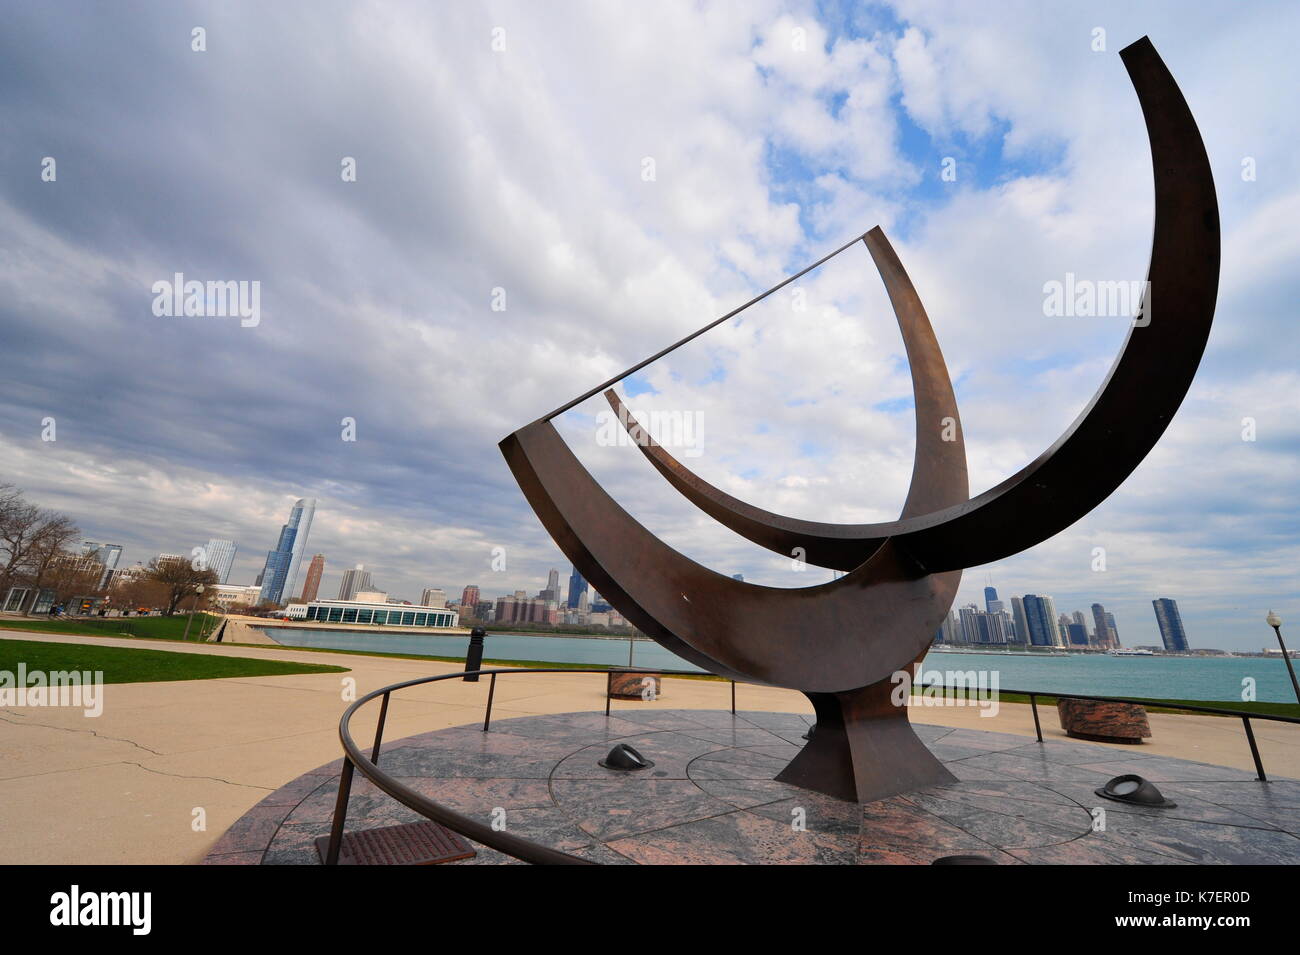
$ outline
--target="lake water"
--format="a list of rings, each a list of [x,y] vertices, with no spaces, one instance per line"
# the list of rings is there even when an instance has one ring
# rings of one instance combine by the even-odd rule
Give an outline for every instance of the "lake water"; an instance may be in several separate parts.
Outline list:
[[[1108,657],[1104,655],[1016,656],[997,653],[930,653],[923,664],[928,670],[957,671],[978,670],[997,671],[1000,689],[1214,701],[1241,701],[1244,680],[1254,679],[1258,701],[1296,702],[1283,660],[1275,658]],[[284,645],[361,651],[464,658],[469,640],[467,635],[444,636],[393,632],[267,628],[268,635]],[[490,633],[485,642],[485,659],[527,660],[574,664],[625,665],[629,662],[627,641],[569,636]],[[633,665],[704,672],[653,642],[635,641],[633,648]]]

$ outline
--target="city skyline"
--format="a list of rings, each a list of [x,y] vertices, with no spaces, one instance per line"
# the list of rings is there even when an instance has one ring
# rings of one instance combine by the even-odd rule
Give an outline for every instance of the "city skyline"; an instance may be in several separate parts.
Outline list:
[[[956,633],[983,633],[983,637],[965,642],[1002,642],[1006,633],[988,633],[985,621],[968,622],[964,613],[975,609],[981,617],[1001,613],[1009,623],[1018,643],[1026,633],[1032,646],[1159,646],[1174,652],[1203,649],[1260,649],[1249,645],[1237,646],[1201,641],[1194,646],[1187,634],[1176,599],[1152,597],[1154,638],[1125,643],[1118,640],[1115,614],[1098,601],[1084,602],[1094,622],[1090,632],[1087,624],[1088,614],[1081,609],[1058,613],[1053,595],[1028,593],[1010,596],[1010,609],[992,584],[983,584],[979,592],[985,608],[981,611],[976,600],[956,599],[938,633],[946,635],[955,624]],[[559,569],[548,568],[544,585],[530,598],[531,587],[513,588],[505,581],[496,595],[476,584],[445,584],[434,589],[422,584],[419,601],[396,590],[384,591],[389,597],[423,605],[431,593],[443,599],[460,589],[456,607],[463,607],[466,596],[473,596],[475,605],[483,600],[495,604],[503,600],[555,601],[561,608],[576,609],[574,594],[590,597],[590,606],[596,607],[595,592],[572,564],[565,593],[558,593]],[[80,551],[105,566],[105,578],[132,565],[117,565],[123,553],[122,545],[83,540]],[[360,563],[341,572],[337,599],[352,599],[356,593],[374,589],[371,572]],[[203,552],[220,578],[220,565],[229,570],[238,546],[232,541],[209,539]],[[316,553],[313,557],[300,594],[284,599],[285,605],[316,599],[316,593],[306,597],[305,589],[314,583],[317,592],[324,583],[325,554]],[[1070,640],[1069,625],[1083,627],[1084,643]],[[154,559],[187,559],[182,555],[159,550]],[[314,510],[316,500],[297,500],[294,509],[305,506]],[[1110,643],[1100,643],[1096,636],[1106,629]],[[1060,636],[1060,642],[1052,643],[1052,632]],[[731,576],[743,580],[742,573]]]
[[[73,516],[87,540],[120,542],[127,564],[217,539],[241,542],[228,580],[251,583],[295,499],[327,500],[309,546],[333,559],[325,594],[359,561],[408,598],[436,580],[449,594],[473,580],[493,596],[527,588],[565,562],[516,489],[495,447],[512,425],[627,366],[879,222],[887,229],[926,304],[958,391],[974,496],[1031,463],[1086,405],[1126,334],[1125,320],[1045,317],[1043,283],[1066,276],[1137,280],[1147,267],[1151,172],[1146,153],[1129,147],[1141,115],[1113,58],[1121,45],[1148,31],[1196,106],[1219,191],[1225,250],[1219,324],[1193,388],[1162,442],[1126,484],[1082,521],[1024,555],[968,572],[954,604],[981,606],[985,575],[1085,611],[1097,601],[1120,620],[1125,645],[1160,643],[1151,600],[1172,593],[1196,645],[1252,650],[1268,644],[1267,609],[1295,620],[1300,529],[1292,477],[1300,467],[1300,343],[1289,331],[1298,290],[1295,184],[1300,164],[1283,123],[1300,68],[1288,45],[1300,12],[1283,6],[1221,13],[1172,3],[1144,5],[1140,29],[1129,6],[1101,3],[1083,20],[1038,9],[814,6],[778,14],[757,8],[726,17],[630,9],[574,33],[541,10],[505,3],[499,15],[517,43],[493,59],[473,53],[483,28],[471,10],[420,13],[331,39],[335,56],[323,63],[282,15],[251,7],[229,11],[231,33],[267,37],[267,49],[218,43],[201,55],[176,46],[177,19],[152,12],[16,8],[12,31],[31,45],[0,67],[28,105],[1,107],[14,141],[37,143],[59,161],[57,182],[40,179],[37,156],[12,152],[0,181],[0,223],[8,247],[31,250],[0,303],[0,326],[23,355],[0,384],[0,459],[34,501]],[[690,461],[699,476],[759,508],[842,524],[894,519],[906,494],[914,429],[907,367],[887,300],[863,258],[850,254],[625,383],[631,407],[689,414],[700,423]],[[721,574],[768,586],[805,587],[830,577],[719,531],[665,488],[645,462],[598,444],[599,398],[557,422],[575,452],[643,525]],[[174,275],[264,282],[261,323],[153,316],[150,283]],[[692,57],[717,67],[689,78],[665,70],[662,52],[685,37]],[[167,149],[217,133],[247,144],[236,156]],[[131,58],[171,77],[157,85],[92,37],[129,36]],[[360,84],[326,118],[311,107],[342,72]],[[527,108],[490,98],[502,78],[534,91]],[[387,51],[415,36],[432,55],[393,63]],[[254,115],[236,109],[251,82],[267,92]],[[411,88],[425,90],[428,109],[415,117],[400,104]],[[146,201],[125,205],[145,168],[156,186]],[[1110,30],[1105,51],[1090,48],[1093,15]],[[85,71],[120,77],[113,89],[84,84]],[[187,108],[197,97],[217,105],[220,122]],[[301,215],[275,214],[282,195],[296,195]],[[342,157],[357,160],[357,181],[339,179]],[[121,375],[149,354],[149,375]],[[806,30],[806,50],[790,48],[794,28]],[[1018,55],[988,63],[991,45]]]

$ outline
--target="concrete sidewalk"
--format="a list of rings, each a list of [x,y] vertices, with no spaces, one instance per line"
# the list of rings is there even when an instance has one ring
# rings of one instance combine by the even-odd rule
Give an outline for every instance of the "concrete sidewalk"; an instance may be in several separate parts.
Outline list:
[[[0,863],[190,863],[199,861],[229,825],[271,791],[307,771],[341,756],[337,722],[348,703],[343,693],[355,680],[354,698],[388,684],[462,669],[456,664],[243,645],[182,644],[164,641],[0,631],[1,638],[279,659],[350,667],[352,672],[105,686],[103,716],[87,719],[78,708],[0,708]],[[1155,714],[1150,717],[1154,738],[1140,751],[1251,770],[1253,764],[1239,719]],[[493,721],[546,713],[604,710],[604,676],[542,673],[499,678],[494,699]],[[389,709],[385,740],[482,720],[488,682],[448,681],[395,694]],[[981,717],[976,708],[913,706],[912,721],[1034,735],[1032,715],[1027,705],[1002,704],[996,718]],[[613,708],[727,709],[731,703],[728,683],[667,678],[660,703],[614,702]],[[1269,776],[1300,776],[1300,726],[1256,720],[1253,724]],[[811,713],[805,697],[792,691],[742,685],[737,688],[737,709]],[[1053,707],[1039,708],[1045,739],[1064,739]],[[369,742],[378,706],[353,721],[358,742]]]

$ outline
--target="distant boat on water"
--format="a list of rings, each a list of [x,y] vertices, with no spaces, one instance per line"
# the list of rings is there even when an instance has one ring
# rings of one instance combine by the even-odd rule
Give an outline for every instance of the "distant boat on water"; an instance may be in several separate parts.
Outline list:
[[[1152,650],[1143,649],[1120,648],[1116,649],[1110,649],[1106,651],[1106,655],[1110,656],[1129,657],[1135,656],[1142,657],[1150,657],[1155,655]]]

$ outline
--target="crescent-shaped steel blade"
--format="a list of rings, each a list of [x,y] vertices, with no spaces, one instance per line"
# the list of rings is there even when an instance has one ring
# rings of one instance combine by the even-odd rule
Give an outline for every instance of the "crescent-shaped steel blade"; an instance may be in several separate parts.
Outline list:
[[[618,505],[579,461],[549,421],[536,421],[501,441],[502,452],[527,499],[564,554],[601,595],[647,635],[692,662],[732,678],[810,691],[834,692],[879,682],[911,663],[929,643],[955,597],[958,574],[924,575],[887,542],[855,571],[827,584],[799,589],[771,588],[738,581],[706,568],[665,544]]]
[[[1147,288],[1142,308],[1113,367],[1091,403],[1057,442],[1019,473],[964,504],[893,525],[888,531],[901,549],[931,571],[971,567],[1007,557],[1046,540],[1083,517],[1117,489],[1149,453],[1168,426],[1191,385],[1208,340],[1216,303],[1220,262],[1220,227],[1217,200],[1209,159],[1190,108],[1154,46],[1145,37],[1120,51],[1142,108],[1151,148],[1155,194],[1155,220]]]

